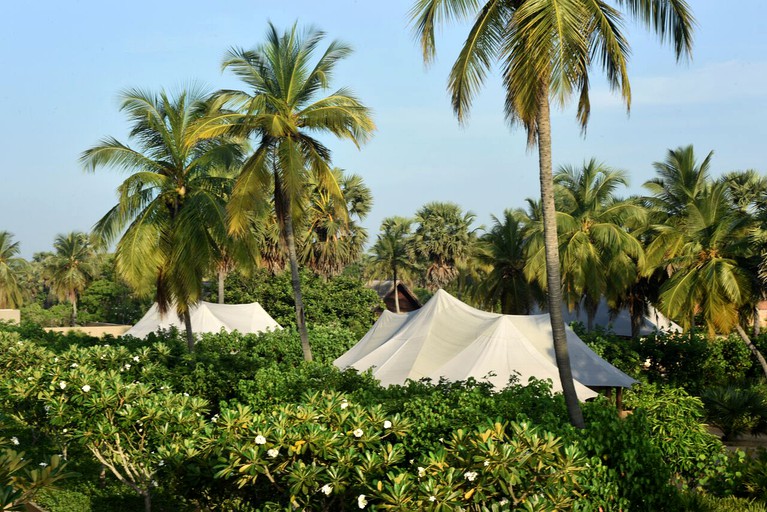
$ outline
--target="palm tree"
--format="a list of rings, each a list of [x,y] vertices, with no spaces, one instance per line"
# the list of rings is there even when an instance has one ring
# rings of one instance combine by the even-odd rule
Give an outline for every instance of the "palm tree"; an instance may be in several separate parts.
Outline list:
[[[25,265],[25,261],[17,255],[20,251],[19,242],[14,242],[12,234],[6,231],[0,231],[0,309],[17,308],[23,303],[23,295],[19,280],[21,271]]]
[[[470,229],[475,216],[472,212],[463,213],[461,209],[457,204],[446,202],[432,202],[423,206],[416,212],[415,220],[418,224],[413,236],[412,241],[415,254],[424,260],[426,267],[425,281],[428,288],[433,291],[446,286],[458,276],[458,265],[466,260],[476,239],[475,233]]]
[[[77,325],[77,302],[78,296],[86,287],[96,274],[95,257],[95,252],[88,235],[80,232],[72,232],[66,235],[58,235],[54,242],[54,254],[45,260],[45,273],[51,284],[51,292],[61,301],[68,300],[72,306],[71,326]]]
[[[659,309],[686,329],[693,329],[695,315],[700,313],[710,336],[736,330],[757,358],[767,377],[767,363],[740,326],[743,310],[749,310],[753,300],[753,276],[747,269],[750,265],[746,260],[754,256],[748,235],[753,228],[753,220],[734,209],[725,183],[720,182],[704,185],[694,200],[688,203],[682,216],[677,217],[675,223],[654,226],[656,237],[647,249],[648,272],[661,268],[668,272],[669,278],[660,288]]]
[[[530,220],[522,211],[505,210],[502,219],[492,216],[494,224],[490,231],[480,237],[476,257],[481,265],[489,269],[481,279],[474,294],[480,303],[491,308],[500,303],[501,314],[530,314],[533,305],[539,297],[539,289],[524,276],[528,239],[526,231]]]
[[[593,319],[602,297],[606,297],[610,306],[615,307],[617,298],[636,282],[644,257],[642,245],[627,228],[642,225],[646,217],[645,209],[635,201],[618,200],[614,194],[618,186],[628,186],[627,174],[591,159],[580,168],[561,166],[554,177],[556,192],[558,228],[564,298],[570,310],[584,306],[587,313],[589,330],[593,328]],[[526,270],[529,279],[537,281],[542,288],[546,286],[546,269],[543,242],[543,230],[537,222],[532,231],[529,263]]]
[[[575,426],[585,426],[573,383],[561,306],[560,277],[552,171],[550,101],[562,106],[576,93],[579,98],[577,112],[578,122],[584,130],[590,114],[589,91],[591,63],[595,63],[603,69],[612,88],[619,91],[628,108],[631,97],[627,68],[629,45],[620,30],[622,21],[621,7],[660,35],[661,40],[669,39],[673,42],[677,58],[691,53],[693,17],[685,0],[616,0],[617,8],[599,0],[489,0],[485,2],[458,0],[416,0],[411,15],[420,38],[425,62],[431,61],[436,53],[434,36],[437,23],[474,18],[474,22],[450,74],[448,88],[451,94],[454,111],[461,122],[465,121],[473,99],[495,62],[502,63],[502,80],[506,92],[505,105],[506,118],[512,125],[521,124],[527,132],[528,146],[538,146],[541,193],[543,210],[548,292],[555,353],[570,420]]]
[[[709,172],[713,151],[709,152],[702,162],[698,163],[696,159],[693,146],[689,145],[672,150],[668,150],[665,161],[652,164],[658,176],[646,182],[643,186],[653,195],[648,199],[653,209],[671,218],[686,214],[688,204],[696,199],[706,188],[710,182]]]
[[[368,214],[372,206],[372,195],[370,190],[364,183],[361,177],[355,174],[345,174],[342,169],[335,168],[332,172],[341,190],[343,200],[338,200],[317,177],[311,177],[308,186],[309,196],[301,224],[305,224],[305,234],[300,241],[301,249],[301,262],[320,275],[327,277],[339,274],[346,266],[359,260],[367,240],[367,231],[359,224]]]
[[[226,232],[226,216],[225,203],[232,181],[222,170],[238,164],[241,159],[241,143],[220,134],[228,126],[219,101],[207,101],[208,94],[198,88],[172,98],[165,93],[155,94],[138,90],[129,90],[122,94],[122,107],[132,124],[130,135],[140,147],[134,149],[113,138],[107,138],[82,154],[81,160],[88,172],[105,165],[131,173],[118,188],[119,202],[94,226],[101,243],[108,244],[122,234],[116,248],[115,264],[118,274],[139,293],[148,294],[153,290],[160,311],[164,313],[173,305],[177,314],[184,319],[189,349],[195,348],[189,310],[201,297],[203,277],[213,268],[221,253],[216,243],[223,239]]]
[[[370,252],[368,271],[372,277],[387,279],[392,278],[394,286],[395,311],[400,314],[398,283],[403,279],[407,279],[417,268],[409,248],[412,220],[397,216],[384,219],[381,226],[381,230]]]
[[[251,92],[235,91],[222,91],[221,96],[239,108],[240,133],[252,135],[257,141],[256,149],[246,162],[236,184],[229,210],[232,233],[243,233],[254,211],[264,212],[269,206],[268,196],[272,198],[283,241],[287,248],[296,312],[296,319],[305,360],[312,359],[305,319],[300,284],[294,226],[294,218],[300,217],[304,188],[312,175],[322,182],[330,195],[343,202],[342,194],[329,165],[330,151],[310,134],[325,132],[351,141],[358,146],[368,139],[375,127],[368,109],[346,89],[340,89],[324,97],[318,97],[320,91],[327,90],[336,63],[351,52],[351,48],[337,41],[332,42],[316,62],[312,64],[314,53],[325,34],[312,28],[302,34],[295,25],[281,35],[270,23],[266,43],[253,50],[231,49],[222,66],[230,69],[251,88]]]
[[[767,178],[754,169],[750,169],[743,171],[734,171],[724,174],[721,178],[728,188],[729,196],[733,201],[736,208],[745,214],[753,212],[761,204],[767,199]]]

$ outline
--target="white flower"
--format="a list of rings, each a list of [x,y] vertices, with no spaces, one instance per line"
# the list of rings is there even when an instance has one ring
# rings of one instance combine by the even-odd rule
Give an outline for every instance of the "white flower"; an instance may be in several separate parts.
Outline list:
[[[384,422],[383,426],[385,429],[389,429],[393,426],[392,425],[391,421],[387,420],[385,421]]]
[[[185,392],[184,391],[183,396],[188,397],[189,397],[189,394]]]
[[[345,400],[343,400],[340,407],[342,408],[340,409],[346,409],[349,405],[349,403]]]
[[[131,368],[131,365],[128,363],[126,363],[124,367],[125,367],[126,370]]]
[[[77,363],[73,363],[69,366],[72,368],[78,368],[78,364]]]
[[[485,460],[483,464],[486,468],[487,467],[490,465],[490,461],[489,460]]]
[[[55,357],[53,361],[56,362],[58,362],[58,357]]]
[[[48,466],[49,465],[45,462],[41,462],[40,464],[39,462],[39,466],[43,467],[43,468]]]
[[[477,472],[472,471],[468,471],[464,473],[464,477],[470,482],[472,482],[476,479],[477,475]]]
[[[326,496],[330,496],[330,493],[331,495],[333,489],[332,485],[328,484],[325,484],[321,489],[321,490]]]
[[[165,464],[164,460],[160,460],[158,463],[158,465],[159,467],[163,467]]]
[[[134,356],[133,359],[134,362],[139,362],[140,360],[139,356]]]
[[[432,495],[431,497],[430,495],[429,501],[431,502],[435,502],[437,500],[436,496]]]
[[[502,506],[508,504],[508,500],[505,498],[504,498],[498,503]]]
[[[11,438],[11,441],[13,445],[19,445],[20,443],[17,437],[16,438],[15,436]]]
[[[363,430],[358,428],[353,433],[353,435],[357,438],[358,438],[362,437],[364,433]]]
[[[266,443],[266,439],[265,437],[261,435],[257,435],[255,439],[255,443],[258,445],[262,445]]]
[[[82,391],[87,393],[88,392],[91,390],[91,387],[87,384],[81,387]]]
[[[271,458],[274,458],[278,456],[279,452],[280,451],[276,448],[272,448],[267,451],[267,455]]]
[[[151,483],[153,487],[158,487],[159,484],[158,483],[156,480],[152,480]]]
[[[62,431],[63,433],[67,433],[68,431],[67,427],[66,429],[65,427]]]
[[[66,388],[67,384],[65,381],[60,381],[59,384],[60,389],[62,389],[62,390]]]
[[[364,494],[362,494],[358,496],[358,500],[357,502],[358,506],[360,509],[364,509],[367,505],[368,503]]]
[[[421,467],[418,467],[417,469],[418,473],[418,477],[424,477],[426,473],[425,468]]]

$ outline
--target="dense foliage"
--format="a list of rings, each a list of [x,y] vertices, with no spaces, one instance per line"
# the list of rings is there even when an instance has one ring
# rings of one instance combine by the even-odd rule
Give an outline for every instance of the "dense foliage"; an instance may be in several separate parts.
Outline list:
[[[644,383],[625,397],[635,411],[623,420],[607,400],[584,404],[588,428],[576,431],[566,423],[562,396],[552,396],[549,383],[534,381],[525,386],[513,380],[500,393],[480,382],[415,382],[383,389],[367,374],[338,370],[328,364],[358,339],[348,328],[314,325],[315,362],[303,363],[297,331],[291,329],[259,335],[220,334],[202,336],[194,353],[186,351],[184,338],[174,331],[145,339],[100,340],[79,335],[62,336],[27,327],[6,328],[0,335],[0,412],[5,419],[0,435],[17,440],[34,462],[61,453],[78,474],[37,495],[51,512],[137,510],[150,501],[154,510],[283,510],[297,506],[306,510],[508,510],[690,510],[688,493],[759,498],[765,477],[764,460],[727,452],[720,441],[702,428],[702,402],[681,390]]]

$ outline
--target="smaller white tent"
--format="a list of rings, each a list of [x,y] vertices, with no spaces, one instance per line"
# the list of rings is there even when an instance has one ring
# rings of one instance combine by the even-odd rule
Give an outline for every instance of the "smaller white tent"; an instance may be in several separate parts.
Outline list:
[[[430,378],[434,380],[444,377],[450,380],[464,380],[470,377],[488,381],[498,388],[504,387],[511,376],[517,375],[524,384],[531,377],[552,380],[554,391],[562,391],[553,350],[551,330],[548,315],[517,316],[496,314],[477,310],[440,289],[421,309],[405,314],[397,314],[385,311],[366,335],[353,347],[333,363],[340,368],[353,367],[361,371],[372,368],[373,374],[384,385],[401,384],[410,379]],[[635,381],[594,354],[569,327],[567,333],[577,394],[582,401],[597,394],[588,387],[629,387]]]
[[[218,333],[223,329],[228,332],[237,331],[244,333],[256,333],[282,328],[258,303],[242,304],[217,304],[202,301],[191,308],[191,321],[193,333]],[[156,302],[139,322],[124,334],[144,339],[150,333],[175,327],[181,331],[186,328],[172,306],[166,314],[161,314]]]
[[[602,327],[620,336],[631,337],[631,318],[628,309],[621,309],[615,315],[610,310],[604,297],[600,302],[595,315],[593,325]],[[677,324],[665,316],[652,306],[648,306],[648,314],[643,317],[639,332],[640,336],[646,336],[661,331],[682,332],[682,328]],[[581,322],[585,327],[588,323],[588,316],[584,307],[569,312],[563,305],[563,316],[566,323]]]

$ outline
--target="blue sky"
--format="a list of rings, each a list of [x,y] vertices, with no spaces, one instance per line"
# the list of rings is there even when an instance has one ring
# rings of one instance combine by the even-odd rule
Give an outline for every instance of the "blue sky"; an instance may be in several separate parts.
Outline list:
[[[2,147],[0,229],[10,231],[21,244],[23,257],[51,248],[55,234],[88,229],[116,202],[115,189],[124,176],[108,168],[86,175],[78,162],[80,153],[107,135],[127,142],[128,123],[118,109],[118,92],[127,88],[176,91],[190,84],[203,84],[212,89],[240,86],[234,78],[220,70],[221,59],[229,46],[253,47],[263,40],[268,19],[280,27],[311,24],[355,47],[355,53],[339,65],[334,85],[350,87],[374,112],[378,133],[360,152],[350,144],[325,140],[333,150],[334,165],[362,175],[374,193],[375,207],[365,223],[373,239],[384,216],[413,214],[424,202],[453,201],[476,214],[478,224],[490,225],[490,214],[500,215],[505,208],[524,206],[524,198],[539,196],[536,153],[527,152],[524,132],[507,128],[502,115],[502,88],[493,76],[476,100],[468,124],[461,128],[452,114],[445,86],[448,71],[465,34],[466,26],[448,25],[438,34],[438,61],[426,69],[407,23],[411,1],[330,0],[326,1],[135,1],[115,3],[89,0],[9,2],[0,21],[1,107],[6,121],[0,124]],[[600,80],[593,82],[591,119],[586,137],[582,137],[571,108],[553,114],[554,164],[577,164],[592,157],[629,172],[632,184],[625,194],[640,192],[642,183],[652,176],[652,163],[663,159],[667,149],[693,143],[700,158],[714,149],[713,173],[750,168],[767,171],[764,118],[767,114],[767,38],[764,30],[767,8],[765,0],[738,0],[736,10],[714,0],[691,1],[698,22],[693,61],[677,65],[670,50],[632,21],[627,22],[633,52],[630,69],[634,97],[630,116]]]

